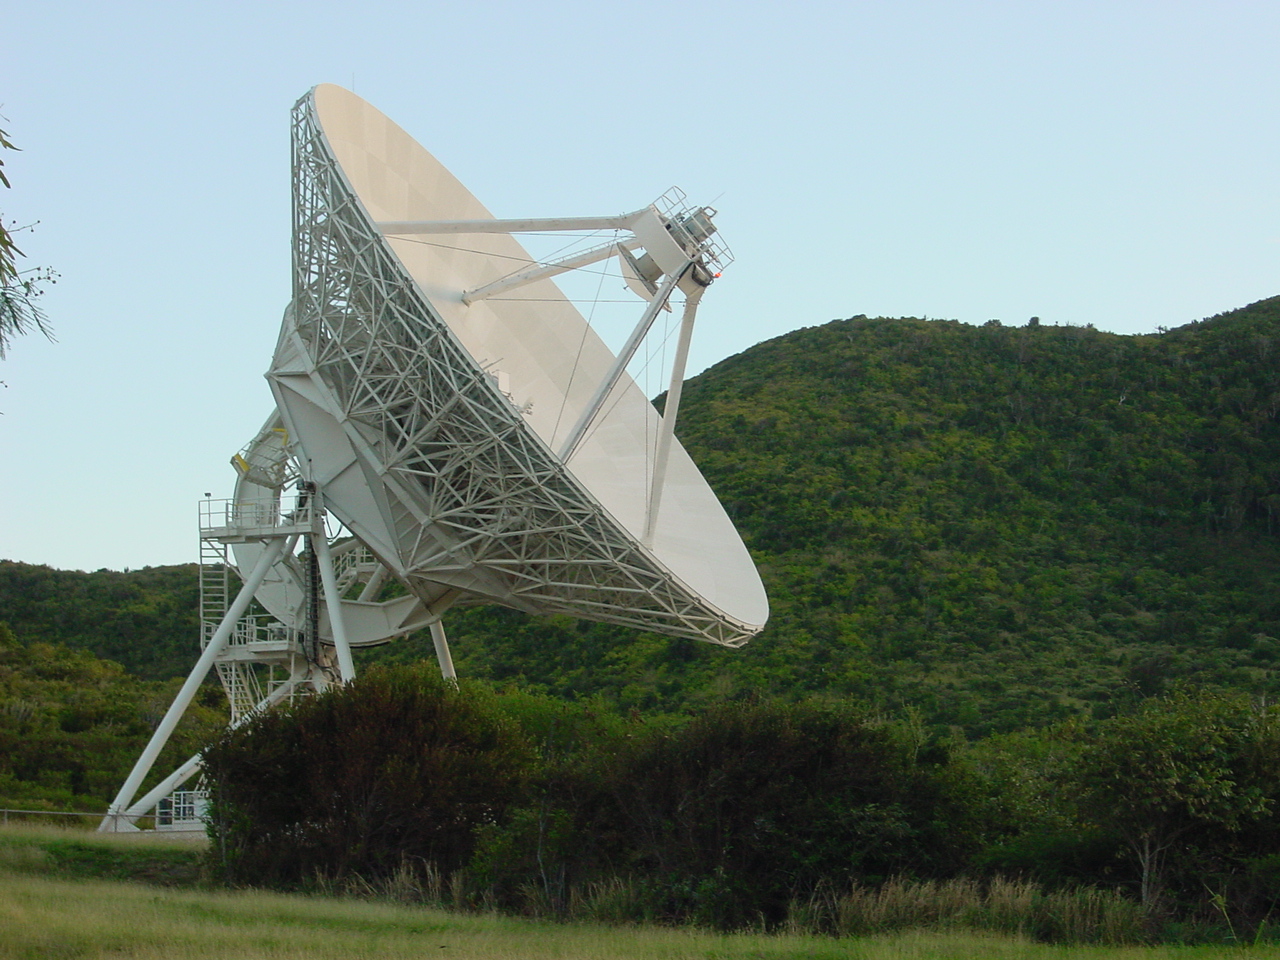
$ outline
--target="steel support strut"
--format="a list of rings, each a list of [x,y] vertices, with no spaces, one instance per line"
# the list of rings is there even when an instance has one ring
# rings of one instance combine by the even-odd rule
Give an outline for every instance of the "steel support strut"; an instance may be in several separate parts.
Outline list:
[[[276,539],[264,550],[180,691],[164,716],[116,797],[99,827],[103,833],[119,829],[119,822],[182,716],[190,704],[208,672],[229,642],[236,623],[245,612],[270,569],[282,556],[290,538],[281,537]]]
[[[130,823],[156,806],[159,801],[181,786],[201,769],[203,762],[202,754],[195,754],[144,796],[135,802],[122,814],[114,815],[118,824],[122,822]],[[295,676],[275,689],[257,705],[253,711],[243,714],[238,722],[231,724],[230,729],[234,729],[262,710],[266,709],[290,695],[294,690],[309,679],[304,675],[300,677]]]
[[[704,287],[696,287],[693,293],[687,295],[682,318],[682,322],[657,444],[646,525],[643,540],[646,545],[652,549],[671,447],[681,399],[685,371],[696,314]]]
[[[430,624],[430,629],[436,654],[444,679],[456,683],[457,676],[454,668],[443,625],[439,619]]]
[[[330,548],[323,524],[322,495],[316,494],[321,501],[319,505],[320,528],[310,536],[317,557],[327,611],[339,665],[340,676],[343,683],[349,683],[355,679],[355,667],[341,611],[342,598],[339,594]]]
[[[560,460],[565,463],[571,458],[584,437],[590,425],[597,415],[633,357],[660,311],[666,304],[692,262],[688,261],[682,269],[667,276],[654,297],[649,303],[628,340],[621,350],[609,372],[601,382],[591,400],[567,436],[559,451]]]

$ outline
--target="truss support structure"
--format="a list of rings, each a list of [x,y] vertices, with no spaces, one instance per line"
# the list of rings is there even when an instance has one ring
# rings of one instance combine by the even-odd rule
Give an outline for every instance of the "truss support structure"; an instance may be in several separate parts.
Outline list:
[[[309,636],[304,624],[309,597],[304,595],[291,623],[283,623],[267,615],[249,613],[250,605],[268,580],[304,576],[292,570],[294,546],[304,536],[316,558],[341,682],[354,680],[355,670],[341,599],[344,588],[350,588],[367,552],[345,551],[341,571],[325,532],[323,498],[311,484],[297,508],[283,515],[278,501],[238,500],[202,505],[201,594],[202,646],[201,656],[97,828],[103,832],[136,831],[136,821],[198,773],[203,759],[194,755],[136,801],[135,796],[211,668],[216,668],[231,706],[231,729],[258,713],[304,692],[324,690],[332,680],[332,665],[319,656],[319,636]],[[234,598],[227,602],[232,567],[229,544],[254,544],[257,558]],[[376,594],[386,573],[380,566],[371,572],[361,596]]]
[[[598,386],[590,402],[568,434],[559,451],[559,457],[564,462],[568,462],[576,451],[591,424],[599,413],[650,329],[660,310],[666,305],[690,264],[686,262],[685,268],[668,276],[646,308],[608,373]]]
[[[325,603],[339,666],[341,681],[347,684],[355,679],[355,667],[341,609],[341,597],[327,536],[321,523],[319,530],[310,536],[318,561]]]
[[[453,664],[444,629],[443,624],[439,619],[431,624],[430,629],[437,658],[443,678],[448,681],[456,683],[457,675]]]
[[[407,235],[507,233],[585,231],[615,229],[633,229],[636,222],[646,214],[649,207],[629,213],[615,216],[591,217],[421,221],[380,222],[376,225],[383,235]]]
[[[99,832],[129,832],[136,829],[136,820],[154,810],[160,802],[171,795],[200,771],[203,762],[201,753],[191,757],[122,813],[114,814],[109,811],[99,828]],[[258,705],[255,712],[267,709],[288,698],[307,680],[304,676],[278,686]],[[244,714],[239,721],[231,724],[229,729],[233,729],[249,718],[250,714]]]
[[[526,285],[608,259],[620,249],[630,251],[640,246],[639,241],[633,238],[618,242],[610,241],[577,254],[544,263],[540,263],[504,278],[466,292],[461,297],[463,303],[469,304],[517,289]]]
[[[281,558],[287,544],[285,538],[277,538],[262,553],[227,612],[222,624],[206,646],[202,654],[112,803],[99,829],[109,833],[118,828],[121,818],[128,819],[132,802],[137,792],[215,661],[228,645],[237,620],[246,612],[255,593],[271,568]]]
[[[628,230],[645,253],[635,259],[628,285],[642,297],[649,325],[677,287],[688,297],[709,284],[731,257],[716,241],[712,208],[687,206],[684,195],[674,190],[644,209],[612,218],[378,222],[358,198],[322,126],[317,96],[307,96],[294,108],[293,296],[267,377],[289,439],[327,488],[328,507],[428,611],[450,590],[465,604],[492,603],[537,614],[559,613],[737,648],[759,633],[760,626],[729,613],[675,576],[643,542],[644,515],[634,532],[618,523],[560,454],[566,437],[579,446],[610,401],[607,387],[595,404],[598,380],[563,432],[551,441],[530,430],[524,413],[464,345],[398,253],[396,237],[573,229]],[[483,285],[470,283],[448,296],[460,310],[462,295]],[[612,360],[596,376],[612,377]]]
[[[535,613],[558,613],[737,647],[760,631],[768,609],[747,555],[712,495],[673,439],[691,334],[701,296],[732,257],[715,236],[714,208],[689,206],[675,188],[644,209],[609,217],[374,222],[369,211],[484,213],[447,174],[430,204],[361,203],[360,178],[343,168],[321,123],[321,103],[336,95],[323,85],[299,101],[293,115],[293,293],[267,376],[277,407],[256,438],[231,460],[240,477],[218,520],[202,506],[200,587],[202,654],[100,823],[99,831],[130,831],[155,808],[157,824],[193,823],[202,789],[179,791],[203,766],[198,754],[137,798],[162,751],[210,670],[215,668],[230,701],[232,729],[286,699],[356,679],[353,651],[429,626],[441,674],[450,683],[457,677],[441,617],[452,603],[494,603]],[[626,287],[648,303],[617,358],[584,326],[579,349],[583,380],[560,383],[554,362],[534,369],[541,323],[577,330],[572,307],[522,311],[487,299],[617,255]],[[613,230],[612,240],[547,262],[534,262],[513,242],[470,243],[515,251],[519,256],[494,255],[478,269],[454,270],[436,242],[421,248],[387,240],[415,236]],[[686,297],[666,409],[660,420],[625,371],[677,289]],[[690,544],[708,530],[739,574],[727,587],[703,577]],[[569,429],[561,441],[560,418],[543,422],[503,384],[514,372],[532,380],[535,399],[557,399]],[[604,457],[626,484],[600,479],[582,448]],[[509,348],[528,366],[501,370],[481,357]],[[423,281],[441,261],[457,284],[442,291]],[[670,460],[672,480],[665,523],[654,541]],[[326,506],[345,529],[332,543],[325,527]],[[298,481],[292,508],[283,493]],[[389,577],[406,590],[383,591]],[[248,569],[233,599],[231,585]]]

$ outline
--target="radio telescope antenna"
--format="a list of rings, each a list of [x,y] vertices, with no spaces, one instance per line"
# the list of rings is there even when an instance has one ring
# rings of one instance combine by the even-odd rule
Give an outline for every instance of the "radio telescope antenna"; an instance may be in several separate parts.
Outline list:
[[[200,769],[197,755],[138,800],[135,794],[210,667],[216,667],[231,700],[233,725],[278,702],[355,676],[352,648],[384,642],[429,626],[444,676],[455,674],[440,618],[450,606],[495,603],[534,614],[564,614],[737,648],[759,632],[768,618],[768,603],[754,563],[722,507],[674,434],[691,335],[701,298],[731,259],[716,233],[714,208],[690,206],[678,189],[633,212],[604,217],[495,219],[436,159],[375,108],[343,88],[321,84],[300,100],[293,112],[293,292],[267,377],[277,408],[252,442],[232,460],[238,475],[233,498],[201,507],[203,654],[99,828],[127,829]],[[615,357],[552,278],[611,258],[643,307],[631,335]],[[659,415],[626,370],[656,319],[678,292],[685,298],[664,415]],[[616,230],[618,239],[547,262],[536,262],[515,238],[522,232]],[[402,595],[384,600],[385,583],[402,585]],[[232,596],[230,573],[234,568],[244,585]]]

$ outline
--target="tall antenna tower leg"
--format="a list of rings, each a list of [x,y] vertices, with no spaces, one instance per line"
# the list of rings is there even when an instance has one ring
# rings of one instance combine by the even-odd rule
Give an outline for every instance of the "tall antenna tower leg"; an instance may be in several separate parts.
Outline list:
[[[284,538],[277,538],[264,550],[204,651],[142,753],[98,828],[102,833],[121,830],[125,812],[157,758],[218,656],[228,644],[236,623],[245,612],[269,571],[282,555],[288,541]]]
[[[329,544],[325,533],[322,528],[318,533],[312,535],[311,540],[317,557],[325,601],[338,660],[341,679],[344,684],[355,680],[355,666],[341,611],[341,598],[338,587]]]
[[[126,823],[131,824],[137,818],[154,809],[159,801],[181,786],[201,769],[203,762],[203,754],[195,754],[121,814],[116,815],[116,826]],[[290,697],[298,687],[311,682],[310,671],[295,675],[272,691],[254,710],[243,714],[228,729],[235,729],[253,716]]]

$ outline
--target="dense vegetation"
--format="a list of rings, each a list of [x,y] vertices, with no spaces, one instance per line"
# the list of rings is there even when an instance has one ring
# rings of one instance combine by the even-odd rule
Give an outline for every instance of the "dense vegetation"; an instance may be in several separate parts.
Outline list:
[[[499,608],[459,611],[448,622],[461,672],[572,698],[599,694],[619,706],[644,710],[691,710],[747,693],[796,699],[814,693],[857,698],[894,714],[910,704],[929,724],[978,736],[1079,716],[1102,718],[1181,679],[1274,697],[1280,690],[1280,367],[1280,297],[1207,320],[1149,336],[1119,336],[1081,327],[962,325],[954,322],[855,318],[789,333],[715,365],[686,386],[680,433],[734,518],[762,568],[774,612],[766,630],[742,651],[731,651],[562,618],[532,618]],[[185,670],[195,647],[195,578],[192,566],[81,574],[0,561],[0,613],[23,637],[92,649],[145,677],[172,676]],[[408,662],[432,656],[430,638],[423,636],[365,653],[365,661]]]
[[[793,698],[813,693],[854,696],[893,713],[910,704],[930,723],[982,735],[1078,716],[1102,718],[1181,679],[1273,697],[1280,691],[1280,366],[1280,297],[1209,320],[1150,336],[1120,336],[1077,327],[971,327],[952,322],[855,318],[789,333],[714,366],[685,387],[681,437],[726,505],[763,570],[773,609],[768,628],[742,651],[726,651],[565,620],[537,621],[498,608],[452,618],[456,662],[464,672],[569,696],[599,692],[627,708],[693,709],[746,692]],[[429,656],[429,641],[376,653],[383,657]]]
[[[466,683],[459,690],[420,666],[372,669],[353,685],[257,719],[225,735],[206,755],[214,799],[211,828],[218,869],[227,880],[299,888],[417,884],[460,902],[540,915],[697,924],[727,929],[791,927],[846,934],[899,923],[925,922],[921,907],[945,914],[947,896],[992,924],[990,897],[1017,913],[1004,927],[1061,939],[1273,934],[1268,924],[1280,891],[1280,711],[1243,698],[1182,690],[1088,729],[1076,724],[977,747],[925,741],[913,724],[878,720],[861,708],[822,700],[730,702],[692,718],[621,717],[605,708]],[[1041,908],[1053,896],[1059,911],[1083,908],[1088,917],[1067,926]]]
[[[86,651],[45,643],[22,643],[4,623],[0,623],[0,808],[100,811],[119,787],[176,693],[177,685],[174,681],[145,681],[127,673],[119,664],[94,657]],[[210,687],[184,718],[161,757],[152,781],[192,754],[225,724],[227,715],[220,692]]]
[[[402,840],[323,829],[326,843],[265,844],[256,825],[276,817],[284,836],[305,837],[307,820],[338,801],[325,784],[378,786],[359,801],[378,810],[388,772],[464,782],[486,768],[496,806],[458,814],[447,837],[438,832],[447,798],[407,781],[424,821],[396,820],[416,859],[489,903],[554,913],[589,900],[599,916],[784,923],[803,900],[818,927],[853,914],[822,886],[995,882],[1020,875],[1051,890],[1128,890],[1160,918],[1258,927],[1280,897],[1280,760],[1274,703],[1280,683],[1280,298],[1152,336],[1124,337],[1082,328],[854,318],[793,332],[722,362],[686,385],[681,437],[730,511],[761,566],[774,610],[768,628],[739,652],[560,618],[535,619],[497,608],[459,611],[448,619],[459,673],[476,680],[469,713],[427,674],[373,674],[370,683],[243,730],[219,744],[221,864],[231,878],[300,882],[319,873],[384,879],[407,868]],[[161,679],[185,672],[196,649],[194,567],[76,573],[0,560],[0,614],[22,639],[0,632],[0,797],[99,806],[116,787],[168,699]],[[425,635],[362,653],[362,668],[432,658]],[[214,689],[178,754],[217,725]],[[309,774],[282,746],[297,741],[333,775]],[[309,717],[355,731],[347,741],[296,727]],[[448,749],[414,753],[446,719]],[[450,749],[480,766],[438,766]],[[402,751],[390,730],[417,729]],[[379,708],[352,727],[368,696]]]
[[[57,644],[85,650],[123,665],[131,674],[148,679],[165,679],[187,674],[193,662],[198,642],[198,596],[197,569],[194,564],[123,571],[100,570],[89,574],[0,559],[0,619],[25,640]]]

